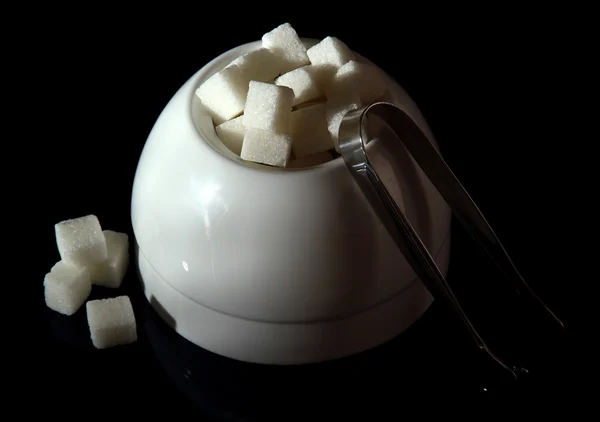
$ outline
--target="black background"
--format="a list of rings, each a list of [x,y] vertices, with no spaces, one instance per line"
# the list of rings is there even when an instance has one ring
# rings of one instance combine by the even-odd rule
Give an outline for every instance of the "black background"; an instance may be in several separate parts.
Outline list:
[[[366,415],[363,420],[400,419],[409,412],[464,414],[480,408],[493,414],[517,408],[553,412],[566,409],[574,413],[585,401],[581,381],[590,375],[580,365],[574,295],[577,290],[567,256],[569,249],[555,223],[573,194],[562,175],[567,152],[561,122],[569,111],[559,97],[571,90],[575,80],[567,76],[580,52],[577,36],[564,25],[573,19],[546,11],[455,9],[450,13],[433,8],[425,13],[394,11],[379,5],[346,7],[339,13],[313,17],[311,6],[285,13],[240,11],[233,18],[221,16],[219,10],[231,8],[225,3],[192,11],[182,8],[170,13],[149,6],[128,14],[121,10],[52,10],[52,14],[36,13],[40,24],[33,33],[23,29],[18,34],[31,37],[26,55],[32,66],[22,68],[33,90],[24,107],[28,127],[35,128],[35,184],[27,201],[44,216],[36,217],[36,261],[29,264],[41,334],[33,350],[43,351],[44,359],[37,359],[25,393],[53,413],[171,417],[195,416],[201,420],[308,420],[321,416]],[[492,224],[522,274],[571,328],[566,342],[538,351],[528,382],[516,388],[477,356],[472,345],[446,311],[436,305],[402,337],[374,351],[340,362],[305,368],[269,368],[241,365],[196,349],[165,329],[144,301],[133,265],[119,292],[131,295],[138,320],[139,341],[134,345],[102,351],[92,349],[84,313],[64,318],[44,308],[42,280],[58,257],[54,236],[55,222],[91,213],[97,214],[104,228],[131,233],[130,213],[131,188],[137,161],[153,123],[176,90],[208,61],[236,45],[255,40],[278,24],[289,21],[301,36],[317,38],[334,35],[387,71],[409,92],[429,122],[447,160]],[[501,280],[456,224],[449,281],[463,298],[486,297],[490,306],[469,305],[486,318],[492,333],[510,319],[497,303],[503,296],[486,288]],[[95,288],[91,298],[110,296],[115,293]],[[561,105],[561,118],[550,112]],[[81,410],[70,410],[75,402]]]

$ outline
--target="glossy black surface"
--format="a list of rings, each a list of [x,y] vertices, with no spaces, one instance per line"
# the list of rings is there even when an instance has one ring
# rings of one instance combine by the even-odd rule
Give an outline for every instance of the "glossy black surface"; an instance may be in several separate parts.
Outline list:
[[[217,39],[208,28],[194,26],[195,19],[172,28],[173,21],[162,15],[155,20],[110,18],[103,24],[66,20],[39,39],[40,58],[53,57],[44,66],[44,100],[40,121],[49,137],[39,142],[35,207],[45,211],[36,232],[38,247],[31,282],[41,330],[34,349],[45,355],[31,379],[36,386],[36,401],[41,407],[77,417],[119,415],[204,420],[308,420],[319,419],[400,420],[414,413],[419,419],[440,412],[450,415],[485,414],[529,410],[548,414],[567,409],[572,415],[586,404],[585,385],[594,381],[585,365],[574,305],[579,289],[568,264],[568,246],[560,242],[553,225],[570,197],[557,170],[556,152],[547,146],[556,134],[543,108],[553,97],[539,76],[553,62],[556,52],[550,27],[532,32],[546,35],[537,39],[517,18],[497,24],[452,21],[439,29],[444,36],[419,36],[428,25],[400,26],[390,16],[372,33],[359,32],[346,21],[326,24],[324,19],[295,19],[277,14],[265,21],[254,20],[252,27]],[[45,308],[42,283],[44,275],[58,259],[53,229],[54,222],[95,212],[104,228],[131,233],[129,202],[137,160],[151,126],[172,95],[197,69],[225,50],[254,39],[288,19],[301,35],[318,38],[333,34],[380,65],[402,84],[423,110],[450,166],[481,208],[526,280],[564,321],[568,331],[563,341],[544,330],[539,320],[530,330],[521,330],[526,319],[515,317],[518,306],[510,289],[501,287],[502,278],[456,223],[448,281],[469,312],[482,316],[482,332],[509,355],[516,348],[515,337],[529,344],[521,355],[529,372],[525,381],[516,384],[478,351],[449,312],[435,304],[413,327],[396,339],[372,351],[336,362],[300,367],[268,367],[235,362],[197,348],[168,329],[145,301],[133,265],[122,287],[116,292],[94,287],[91,298],[130,294],[138,323],[138,341],[131,345],[98,352],[91,345],[84,311],[67,318]],[[70,410],[73,402],[81,410]]]
[[[535,347],[524,349],[534,355],[520,354],[529,373],[518,382],[477,349],[452,313],[436,304],[408,331],[385,345],[359,355],[329,363],[292,367],[254,365],[230,360],[201,349],[174,333],[148,304],[141,292],[135,271],[133,267],[118,293],[130,295],[136,313],[139,340],[133,345],[101,351],[92,349],[84,311],[68,318],[46,309],[45,319],[47,332],[44,345],[51,353],[53,364],[46,375],[80,400],[91,404],[103,396],[107,407],[98,411],[110,413],[116,408],[137,414],[150,415],[156,411],[173,412],[173,416],[202,415],[220,420],[282,420],[307,420],[317,415],[347,418],[358,414],[373,418],[405,411],[413,412],[442,405],[450,412],[469,413],[482,409],[497,411],[537,407],[562,409],[573,401],[572,356],[573,339],[570,335],[553,337],[556,331],[541,339],[537,332]],[[488,336],[497,341],[503,338],[510,343],[494,344],[498,348],[510,345],[504,352],[510,352],[516,344],[513,336],[489,335],[490,329],[501,330],[509,320],[495,313],[510,314],[497,302],[497,295],[486,307],[472,306],[470,310],[492,317],[485,320]],[[482,265],[475,265],[463,251],[470,240],[466,234],[455,236],[456,250],[448,280],[455,283],[461,272],[494,272]],[[112,297],[116,292],[95,287],[91,298]]]

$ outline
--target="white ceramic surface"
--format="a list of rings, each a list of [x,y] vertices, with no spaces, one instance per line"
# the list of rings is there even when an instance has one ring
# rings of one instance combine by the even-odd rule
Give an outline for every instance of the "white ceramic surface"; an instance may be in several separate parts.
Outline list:
[[[260,41],[239,46],[210,62],[184,84],[164,109],[148,138],[139,162],[132,193],[132,218],[135,237],[141,252],[138,264],[148,297],[154,296],[176,320],[176,330],[191,341],[209,350],[237,359],[263,363],[305,363],[344,356],[375,346],[401,332],[425,311],[431,299],[405,260],[366,201],[340,158],[310,169],[284,170],[244,164],[220,143],[205,111],[198,104],[193,93],[199,84],[241,54],[259,47]],[[382,144],[376,141],[369,143],[369,152],[382,177],[445,272],[449,253],[450,211],[435,190],[409,157],[394,162]],[[413,118],[432,140],[432,135],[417,107],[397,84],[388,79],[393,100]],[[336,334],[343,336],[336,340],[324,337]]]
[[[432,300],[424,286],[416,279],[404,290],[384,303],[348,317],[313,323],[271,323],[234,317],[205,307],[178,292],[156,274],[140,251],[136,247],[136,260],[146,296],[159,315],[182,336],[208,350],[233,359],[260,364],[293,365],[327,361],[358,353],[382,344],[395,337],[411,325],[427,310]],[[450,243],[448,238],[439,254],[438,264],[443,271],[447,271]]]

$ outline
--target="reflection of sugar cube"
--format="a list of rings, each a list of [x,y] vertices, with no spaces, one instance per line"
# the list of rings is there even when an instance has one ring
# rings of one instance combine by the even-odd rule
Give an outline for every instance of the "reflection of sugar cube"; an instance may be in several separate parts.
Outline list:
[[[94,300],[86,302],[87,319],[93,345],[99,349],[103,349],[119,345],[128,344],[137,341],[136,321],[130,300],[128,296],[120,296],[114,298]]]
[[[346,92],[347,95],[341,95],[328,100],[326,107],[326,116],[328,128],[335,148],[339,153],[339,129],[344,116],[350,111],[361,107],[362,105],[358,95],[351,92]]]
[[[71,315],[75,313],[87,299],[91,291],[90,273],[85,268],[59,261],[44,278],[44,292],[46,305],[51,309],[65,315]]]

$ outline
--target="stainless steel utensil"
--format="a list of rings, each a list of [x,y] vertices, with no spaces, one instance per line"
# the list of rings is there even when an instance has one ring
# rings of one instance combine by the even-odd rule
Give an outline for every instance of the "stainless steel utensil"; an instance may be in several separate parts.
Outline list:
[[[375,115],[382,119],[395,133],[397,140],[390,137],[380,140],[387,142],[401,142],[448,204],[459,221],[486,252],[502,273],[514,286],[521,296],[526,296],[557,325],[563,330],[563,323],[548,307],[528,285],[514,265],[500,241],[466,190],[448,166],[435,147],[410,117],[401,109],[390,103],[378,102],[356,110],[348,112],[343,119],[339,131],[339,145],[341,154],[349,170],[400,250],[435,299],[445,302],[458,316],[472,337],[478,347],[484,351],[495,361],[517,377],[518,369],[501,359],[490,350],[470,321],[431,255],[412,226],[382,182],[368,156],[365,146],[365,140],[368,128],[365,122],[368,115]]]

